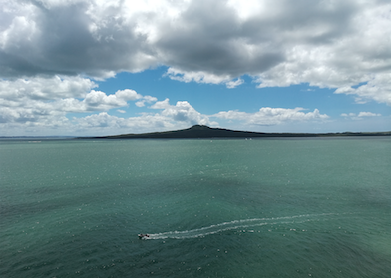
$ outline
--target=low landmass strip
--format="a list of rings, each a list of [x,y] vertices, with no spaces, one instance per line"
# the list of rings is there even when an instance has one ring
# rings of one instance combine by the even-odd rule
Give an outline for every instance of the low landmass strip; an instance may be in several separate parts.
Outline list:
[[[240,131],[218,128],[211,128],[207,126],[199,125],[195,125],[190,128],[180,130],[161,132],[146,133],[140,134],[126,134],[110,136],[90,137],[80,137],[77,139],[89,139],[91,138],[98,139],[161,139],[176,138],[180,139],[189,138],[242,138],[275,137],[321,137],[344,136],[391,136],[391,131],[387,132],[354,132],[332,133],[266,133],[256,132]]]

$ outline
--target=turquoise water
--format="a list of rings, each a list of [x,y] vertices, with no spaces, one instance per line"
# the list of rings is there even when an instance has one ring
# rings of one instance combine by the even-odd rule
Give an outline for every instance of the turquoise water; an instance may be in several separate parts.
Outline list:
[[[391,277],[391,137],[375,138],[343,138],[228,140],[59,140],[35,142],[23,141],[0,141],[0,277]],[[149,240],[139,240],[137,233],[150,233]]]

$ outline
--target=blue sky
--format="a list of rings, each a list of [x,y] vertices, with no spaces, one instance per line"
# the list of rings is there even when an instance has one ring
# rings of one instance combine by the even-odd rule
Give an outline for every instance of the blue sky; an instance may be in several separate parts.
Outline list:
[[[388,1],[315,1],[311,0],[293,1],[284,0],[148,1],[51,0],[35,1],[0,1],[2,8],[0,12],[0,136],[79,135],[99,135],[135,133],[181,129],[197,124],[233,129],[266,132],[304,132],[391,131],[391,6]]]

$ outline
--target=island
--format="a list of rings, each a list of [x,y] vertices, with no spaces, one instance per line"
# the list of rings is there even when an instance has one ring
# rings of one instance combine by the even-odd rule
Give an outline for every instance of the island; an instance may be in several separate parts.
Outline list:
[[[220,128],[213,128],[203,125],[194,125],[187,129],[178,130],[161,132],[157,132],[137,134],[127,134],[107,136],[91,137],[79,137],[76,139],[172,139],[176,138],[179,139],[194,138],[192,139],[201,138],[238,138],[283,137],[322,137],[345,136],[391,136],[391,131],[387,132],[354,132],[332,133],[268,133],[232,130]]]

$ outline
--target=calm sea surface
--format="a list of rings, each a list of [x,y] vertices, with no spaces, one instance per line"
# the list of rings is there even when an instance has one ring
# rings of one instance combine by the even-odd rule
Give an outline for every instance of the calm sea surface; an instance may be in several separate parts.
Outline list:
[[[391,137],[386,137],[368,138],[217,140],[104,140],[0,141],[0,277],[334,277],[391,277]],[[139,240],[138,233],[150,233],[149,240]]]

